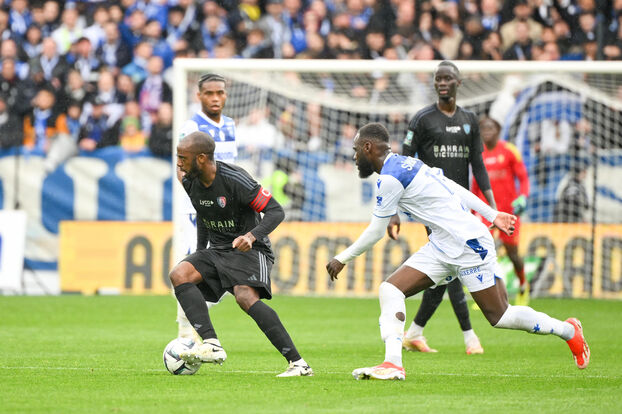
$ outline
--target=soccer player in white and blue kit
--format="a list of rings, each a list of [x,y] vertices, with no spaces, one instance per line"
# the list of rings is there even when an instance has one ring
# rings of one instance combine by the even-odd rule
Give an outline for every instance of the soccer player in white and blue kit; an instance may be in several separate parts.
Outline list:
[[[588,365],[590,357],[589,348],[584,338],[580,322],[572,317],[563,322],[526,306],[509,306],[504,283],[497,275],[497,260],[494,241],[487,228],[469,210],[475,210],[505,233],[512,234],[516,216],[494,210],[466,189],[444,176],[441,169],[427,167],[421,160],[392,153],[390,149],[388,132],[382,124],[370,123],[361,128],[354,140],[354,158],[361,178],[367,178],[375,172],[379,174],[376,206],[369,226],[353,244],[330,261],[326,266],[331,280],[335,280],[345,264],[369,249],[382,237],[391,217],[400,209],[415,220],[431,228],[429,242],[416,252],[379,287],[381,314],[379,320],[381,336],[385,344],[385,361],[378,366],[355,369],[352,376],[357,379],[406,379],[402,361],[402,344],[405,321],[405,298],[437,284],[447,283],[457,277],[467,288],[489,322],[493,327],[519,330],[544,335],[551,334],[561,337],[568,343],[577,366],[582,369]]]
[[[193,132],[200,131],[209,134],[214,140],[216,145],[214,153],[215,160],[234,164],[237,156],[237,149],[235,133],[235,124],[233,119],[222,114],[227,98],[226,81],[223,76],[213,73],[208,73],[201,76],[198,82],[198,90],[197,94],[201,107],[183,126],[180,135],[180,140]],[[197,248],[197,237],[196,212],[192,205],[188,196],[184,195],[181,208],[181,236],[183,253],[187,255],[193,253]],[[178,321],[178,337],[197,338],[197,334],[189,322],[180,306],[178,304],[177,320]],[[208,306],[214,305],[208,302]]]

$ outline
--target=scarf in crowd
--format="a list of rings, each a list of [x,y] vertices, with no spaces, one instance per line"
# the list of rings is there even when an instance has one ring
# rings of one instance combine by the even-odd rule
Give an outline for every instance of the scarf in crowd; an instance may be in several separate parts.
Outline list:
[[[150,75],[146,79],[139,94],[139,102],[142,109],[149,112],[156,112],[161,104],[162,90],[162,77],[157,75],[155,76]]]
[[[33,112],[33,124],[35,132],[35,148],[40,150],[44,150],[45,144],[47,138],[46,134],[47,126],[47,122],[52,112],[50,108],[44,111],[36,107]]]

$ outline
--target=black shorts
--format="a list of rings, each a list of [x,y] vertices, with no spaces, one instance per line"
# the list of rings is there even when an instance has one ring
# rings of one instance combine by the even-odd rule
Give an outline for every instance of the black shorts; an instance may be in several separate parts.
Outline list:
[[[193,265],[196,270],[201,274],[203,281],[197,285],[208,302],[217,302],[227,291],[233,294],[233,287],[237,285],[244,285],[256,288],[261,299],[272,299],[270,274],[273,263],[267,256],[258,250],[252,249],[246,253],[235,249],[222,250],[218,249],[204,249],[195,252],[183,259]]]

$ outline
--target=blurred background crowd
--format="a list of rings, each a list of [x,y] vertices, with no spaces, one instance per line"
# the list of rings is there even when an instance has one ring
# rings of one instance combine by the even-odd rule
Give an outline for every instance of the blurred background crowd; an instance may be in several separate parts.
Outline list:
[[[169,156],[171,152],[171,66],[175,57],[233,58],[332,59],[403,59],[572,60],[619,59],[622,53],[622,0],[325,0],[132,0],[110,1],[0,0],[0,145],[4,148],[23,145],[29,150],[47,153],[50,170],[72,154],[120,144],[126,151],[141,151],[147,148],[156,155]]]

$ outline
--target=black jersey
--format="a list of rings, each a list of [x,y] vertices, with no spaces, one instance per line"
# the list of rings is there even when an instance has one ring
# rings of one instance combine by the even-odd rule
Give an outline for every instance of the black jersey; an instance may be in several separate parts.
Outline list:
[[[203,225],[209,233],[208,238],[211,249],[232,249],[232,243],[234,239],[251,231],[261,222],[260,213],[271,198],[271,194],[265,190],[243,169],[234,165],[216,161],[217,169],[215,179],[209,187],[205,187],[197,177],[190,179],[183,177],[182,183],[197,213],[197,226]],[[261,251],[272,259],[273,259],[269,237],[265,236],[257,239],[252,246]]]
[[[419,110],[409,122],[408,131],[403,143],[403,154],[409,156],[418,154],[418,158],[430,166],[442,169],[446,176],[469,190],[469,164],[471,164],[476,179],[483,191],[490,189],[489,179],[484,166],[482,158],[483,145],[480,138],[478,119],[474,113],[457,106],[453,116],[448,116],[439,109],[436,103]]]

